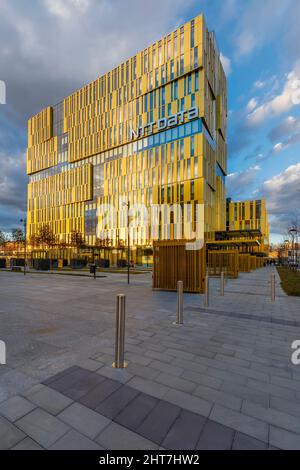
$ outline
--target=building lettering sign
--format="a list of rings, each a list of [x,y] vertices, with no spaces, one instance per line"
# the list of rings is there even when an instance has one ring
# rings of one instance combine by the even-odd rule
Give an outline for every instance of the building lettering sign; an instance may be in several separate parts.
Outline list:
[[[157,131],[161,131],[169,127],[172,127],[184,123],[185,118],[190,121],[199,117],[199,109],[196,107],[190,107],[189,109],[181,111],[168,117],[162,118],[157,121],[151,122],[134,130],[135,129],[130,129],[129,139],[131,140],[146,136],[146,131],[148,135],[154,133],[154,127]]]

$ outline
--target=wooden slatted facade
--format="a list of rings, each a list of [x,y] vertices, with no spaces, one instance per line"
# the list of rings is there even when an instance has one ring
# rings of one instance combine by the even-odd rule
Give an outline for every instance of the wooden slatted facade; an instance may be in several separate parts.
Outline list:
[[[183,240],[172,241],[157,241],[153,243],[153,289],[177,291],[177,281],[182,280],[184,292],[195,293],[203,293],[206,269],[205,258],[205,249],[191,250],[187,249],[186,242]]]
[[[239,254],[239,271],[242,272],[250,272],[251,268],[251,264],[250,266],[251,260],[250,262],[251,255],[249,254]]]
[[[207,258],[208,272],[210,276],[220,276],[222,271],[229,277],[236,278],[238,277],[239,267],[239,255],[238,250],[208,250],[207,254]]]

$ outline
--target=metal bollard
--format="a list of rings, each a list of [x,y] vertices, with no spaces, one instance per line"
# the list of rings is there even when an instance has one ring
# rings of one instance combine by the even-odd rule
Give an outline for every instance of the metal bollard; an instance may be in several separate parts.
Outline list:
[[[205,293],[204,304],[205,306],[209,306],[209,278],[208,274],[206,274],[205,279]]]
[[[122,294],[117,295],[116,316],[116,327],[115,350],[115,362],[111,365],[115,368],[124,368],[128,365],[124,360],[125,333],[125,296],[126,295]]]
[[[275,301],[275,276],[273,273],[271,276],[271,301]]]
[[[224,296],[224,273],[222,270],[220,280],[220,295],[223,296]]]
[[[184,324],[183,323],[183,281],[178,281],[177,284],[177,319],[175,324],[180,325]]]

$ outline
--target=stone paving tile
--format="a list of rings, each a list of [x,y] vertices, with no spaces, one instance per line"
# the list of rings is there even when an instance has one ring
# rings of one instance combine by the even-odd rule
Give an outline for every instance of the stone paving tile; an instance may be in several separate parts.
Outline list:
[[[174,450],[191,450],[195,449],[197,443],[201,432],[206,420],[206,418],[186,410],[181,410],[179,415],[174,423],[171,427],[163,441],[162,446],[167,449]]]
[[[220,316],[235,318],[240,318],[248,320],[257,321],[262,321],[268,323],[274,323],[280,325],[292,326],[296,327],[300,327],[300,322],[289,320],[280,319],[276,319],[271,316],[263,315],[265,316],[251,314],[241,313],[232,312],[228,311],[215,310],[211,309],[196,307],[190,307],[185,310],[197,311],[201,310],[207,313]],[[243,298],[247,294],[243,292]],[[254,294],[257,295],[257,293]]]
[[[268,448],[266,443],[258,440],[239,432],[237,432],[234,439],[232,447],[232,450],[265,450]]]
[[[294,401],[290,401],[277,397],[271,397],[270,402],[270,407],[279,411],[281,411],[291,415],[300,418],[300,401],[298,398],[296,402]]]
[[[209,417],[212,420],[231,428],[268,443],[268,424],[258,419],[244,415],[244,414],[231,410],[220,405],[214,405]]]
[[[45,386],[47,384],[52,388],[60,392],[64,392],[66,390],[71,389],[74,384],[84,378],[91,374],[91,372],[87,370],[82,368],[77,367],[72,371],[55,380],[50,382],[51,383],[44,382]]]
[[[179,377],[174,376],[166,373],[161,373],[155,378],[155,382],[156,381],[163,384],[175,389],[185,392],[191,392],[196,389],[196,384],[193,382],[188,381]]]
[[[300,435],[288,431],[272,425],[270,427],[269,445],[285,450],[300,450]]]
[[[38,391],[42,390],[42,389],[46,386],[41,383],[38,383],[27,389],[21,392],[21,395],[26,398],[27,397],[32,394],[33,394]]]
[[[66,433],[69,429],[69,427],[55,417],[51,415],[43,410],[37,408],[16,422],[17,426],[35,441],[47,449],[49,447]]]
[[[11,448],[11,450],[43,450],[43,447],[38,444],[30,438],[28,437],[26,437],[26,438],[19,442],[18,444]]]
[[[179,415],[181,410],[180,407],[162,400],[152,409],[152,410],[145,419],[136,430],[140,434],[146,438],[158,444],[161,444],[165,437],[167,433]]]
[[[71,399],[47,386],[42,385],[42,388],[36,390],[32,388],[33,392],[32,393],[28,393],[27,396],[30,401],[37,406],[54,415],[56,415],[72,403]]]
[[[80,368],[77,366],[72,366],[68,368],[61,371],[45,380],[43,382],[44,385],[48,385],[52,382],[54,382],[59,379],[68,374]]]
[[[268,393],[271,395],[283,398],[289,400],[295,401],[296,396],[295,391],[273,384],[269,384],[258,381],[257,380],[249,379],[247,382],[247,384],[250,388]]]
[[[73,383],[65,389],[63,391],[64,395],[75,401],[84,396],[88,394],[88,392],[92,390],[97,386],[102,383],[106,378],[94,372],[90,372],[89,374],[83,377],[79,380]]]
[[[134,400],[130,402],[128,406],[114,419],[119,424],[132,430],[135,431],[138,427],[144,420],[154,407],[158,404],[158,400],[155,398],[141,392]]]
[[[145,379],[141,377],[135,376],[126,384],[140,391],[160,399],[163,398],[170,389],[170,388],[164,385]]]
[[[207,366],[202,364],[197,363],[194,361],[189,361],[179,358],[174,358],[173,360],[175,365],[176,365],[184,369],[184,372],[194,372],[199,374],[199,376],[207,371]],[[217,382],[221,383],[221,380]]]
[[[144,378],[152,380],[159,375],[160,372],[156,369],[153,368],[149,366],[145,366],[133,363],[129,363],[127,369],[132,375],[136,375]]]
[[[95,409],[99,406],[101,402],[111,395],[114,392],[122,386],[122,384],[114,380],[107,378],[106,377],[103,381],[78,400],[82,404],[90,408]]]
[[[5,401],[0,404],[0,414],[6,418],[10,421],[13,422],[25,415],[34,409],[36,407],[31,402],[19,396],[15,396]]]
[[[54,320],[61,332],[43,336],[43,340],[56,347],[48,352],[47,363],[44,357],[34,357],[42,348],[30,351],[30,364],[24,362],[24,357],[16,357],[22,375],[7,376],[0,393],[0,401],[9,398],[14,387],[14,395],[19,392],[16,388],[19,379],[22,391],[33,383],[31,376],[41,380],[45,377],[51,358],[55,363],[55,370],[64,369],[75,363],[79,366],[50,379],[57,382],[77,369],[97,370],[98,375],[104,367],[103,376],[122,382],[112,371],[114,332],[114,317],[115,305],[111,300],[111,294],[117,294],[122,284],[128,300],[126,344],[130,358],[126,373],[131,375],[127,382],[136,383],[136,389],[153,396],[156,390],[156,397],[165,399],[169,393],[170,402],[185,409],[192,408],[201,409],[206,417],[213,405],[216,411],[217,402],[226,395],[232,396],[234,401],[242,399],[265,408],[270,407],[281,414],[272,415],[272,425],[265,421],[264,426],[281,429],[283,416],[291,414],[293,404],[298,419],[297,406],[300,396],[299,383],[300,375],[290,362],[290,344],[299,331],[294,323],[299,320],[299,299],[286,297],[278,287],[281,296],[272,303],[266,296],[266,283],[274,269],[267,268],[250,273],[241,273],[238,280],[228,280],[225,297],[212,295],[209,309],[202,308],[203,296],[185,295],[185,325],[181,328],[175,327],[172,323],[176,306],[176,295],[172,293],[152,292],[150,285],[151,279],[134,279],[134,283],[127,287],[122,277],[108,277],[103,284],[85,284],[85,278],[77,279],[65,276],[66,280],[51,276],[51,285],[56,295],[52,297],[48,307],[44,300],[48,294],[50,277],[35,276],[34,284],[26,277],[26,292],[32,300],[30,320],[34,326],[22,317],[26,331],[43,327]],[[9,327],[9,318],[23,313],[26,302],[22,297],[25,287],[24,278],[13,276],[17,285],[5,306]],[[262,420],[229,409],[232,417],[222,415],[223,425],[227,425],[233,419],[233,428],[239,433],[252,434],[251,423]],[[170,381],[166,384],[155,380],[163,375],[173,377],[178,388],[178,379],[195,384],[195,390],[185,392],[175,389]],[[174,374],[149,367],[149,361],[172,365]],[[22,345],[14,351],[23,350],[34,341],[30,339],[16,335],[13,343]],[[211,388],[220,393],[211,394],[208,400],[191,395],[198,387],[204,392]],[[229,316],[210,314],[207,310],[234,313]],[[11,288],[4,277],[1,281],[0,290]],[[220,280],[212,279],[212,293]],[[83,339],[78,341],[78,331],[82,331]],[[100,320],[99,336],[94,336]],[[142,308],[139,299],[144,294],[144,300]],[[282,429],[282,438],[284,443],[286,430]],[[177,368],[183,369],[181,375],[177,376]],[[273,321],[262,321],[268,315]],[[229,293],[230,290],[240,291],[240,294]],[[1,372],[1,378],[11,371]],[[70,301],[75,295],[76,303]],[[68,290],[63,284],[68,282]],[[262,440],[258,435],[253,437]],[[26,392],[21,394],[26,398]]]
[[[0,401],[1,402],[23,391],[36,384],[37,380],[27,375],[22,372],[12,369],[14,370],[9,370],[2,374],[1,375]]]
[[[271,379],[271,383],[293,390],[298,391],[300,391],[300,381],[296,380],[292,380],[281,377],[280,377],[273,375]]]
[[[110,367],[105,365],[96,371],[101,375],[104,376],[125,384],[126,383],[134,376],[127,370],[127,368],[122,369],[118,369]]]
[[[74,430],[70,430],[61,438],[53,444],[50,448],[50,450],[104,450],[104,448],[88,438]]]
[[[57,417],[62,421],[72,427],[78,431],[91,439],[93,439],[111,422],[108,418],[84,406],[79,403],[74,403],[60,413]]]
[[[242,385],[246,385],[247,383],[247,377],[241,375],[227,370],[222,370],[216,367],[215,367],[208,368],[207,373],[210,376],[217,378],[221,380],[228,380],[234,383],[236,383]],[[218,363],[215,365],[218,366]]]
[[[200,436],[199,440],[196,446],[196,449],[203,450],[230,450],[235,432],[234,430],[221,424],[216,423],[212,421],[208,420],[205,424]]]
[[[92,359],[87,358],[85,359],[81,359],[81,360],[77,362],[77,366],[91,371],[92,372],[96,371],[102,367],[102,364],[98,361],[96,361]]]
[[[159,352],[151,350],[146,350],[145,355],[146,356],[152,359],[155,359],[161,362],[170,363],[174,358],[175,357],[164,352]]]
[[[114,422],[112,422],[96,439],[97,443],[107,449],[114,450],[158,450],[158,445],[157,445],[134,432]]]
[[[8,421],[8,420],[2,417],[0,417],[0,450],[4,450],[9,449],[25,438],[26,436],[24,433],[13,424]]]
[[[150,367],[151,367],[165,373],[173,375],[177,377],[181,375],[183,371],[183,369],[177,366],[173,365],[163,362],[156,360],[155,360],[151,362]]]
[[[166,350],[166,354],[168,354],[176,357],[177,358],[183,359],[189,361],[193,361],[195,355],[189,352],[185,351],[179,350],[176,348],[169,348]]]
[[[242,407],[242,412],[247,415],[254,417],[273,425],[278,426],[287,430],[300,434],[300,422],[299,418],[283,412],[270,408],[266,408],[256,404],[245,401]]]
[[[209,387],[205,387],[200,385],[194,390],[193,394],[197,396],[206,400],[210,400],[215,403],[220,404],[224,406],[233,410],[240,411],[242,404],[242,399],[224,392],[213,389]]]
[[[243,386],[236,384],[234,384],[228,381],[224,381],[221,386],[221,390],[225,392],[230,396],[240,398],[241,400],[245,399],[251,402],[260,404],[263,406],[269,406],[270,399],[269,394],[264,392],[263,390],[253,389],[250,387]]]
[[[213,404],[210,402],[183,392],[172,389],[164,396],[164,400],[179,406],[187,410],[201,415],[206,417],[210,414]]]
[[[205,373],[200,373],[202,374],[193,371],[187,370],[182,373],[181,377],[188,380],[207,387],[216,389],[216,390],[220,389],[220,388],[222,384],[222,380],[219,379],[208,375]]]
[[[134,362],[136,364],[144,366],[148,366],[150,364],[151,360],[151,358],[148,358],[136,353],[128,352],[126,355],[126,361],[130,362]]]
[[[101,403],[96,409],[97,412],[113,420],[140,392],[128,386],[124,385],[113,393],[103,401]]]

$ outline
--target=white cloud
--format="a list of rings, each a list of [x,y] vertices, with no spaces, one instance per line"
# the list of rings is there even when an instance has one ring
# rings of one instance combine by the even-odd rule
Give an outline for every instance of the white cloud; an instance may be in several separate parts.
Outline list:
[[[300,163],[287,167],[284,171],[265,181],[263,185],[265,192],[268,192],[270,194],[274,192],[281,193],[285,186],[297,183],[299,183],[296,189],[300,196],[300,164]],[[299,199],[297,202],[299,203]]]
[[[252,33],[248,31],[245,31],[240,34],[238,44],[238,51],[239,55],[246,55],[251,53],[255,47],[256,45],[256,39],[253,33]]]
[[[155,41],[168,32],[183,23],[193,0],[152,0],[150,9],[144,1],[136,0],[45,0],[39,2],[33,0],[0,0],[1,7],[0,24],[0,61],[1,79],[6,81],[8,90],[8,105],[13,107],[24,119],[44,107],[57,102],[75,90],[95,79]]]
[[[224,69],[226,76],[229,76],[231,74],[232,70],[231,64],[231,60],[227,57],[221,52],[220,55],[220,59]]]
[[[43,107],[57,103],[77,89],[97,78],[155,41],[184,22],[193,0],[151,0],[151,7],[146,1],[134,0],[28,0],[0,0],[0,79],[5,80],[7,87],[7,103],[0,114],[0,224],[2,229],[10,228],[14,220],[19,220],[18,207],[21,212],[26,202],[26,174],[24,149],[26,145],[26,129],[28,117],[40,111]],[[16,167],[13,163],[23,161],[23,167]],[[17,122],[18,128],[12,129]]]
[[[250,100],[247,105],[247,111],[250,112],[251,112],[257,107],[258,103],[256,99],[254,98],[250,99]]]
[[[260,165],[256,165],[248,168],[244,170],[238,172],[230,173],[227,177],[227,190],[228,196],[236,197],[240,197],[245,193],[249,192],[255,182],[258,173],[261,169]]]
[[[242,6],[239,11],[236,20],[236,26],[233,35],[236,49],[235,56],[238,59],[249,55],[258,49],[273,41],[276,37],[280,37],[281,42],[290,33],[287,29],[287,24],[282,18],[288,19],[293,16],[299,17],[299,11],[294,1],[288,0],[247,0],[247,2],[240,2]],[[293,27],[296,31],[296,23]]]
[[[269,98],[259,106],[254,109],[248,116],[248,123],[251,125],[257,125],[263,123],[267,119],[271,117],[275,117],[287,112],[295,106],[300,104],[300,60],[296,62],[296,63],[292,71],[288,73],[281,93],[270,98]]]
[[[295,118],[295,117],[291,115],[286,118],[278,125],[270,131],[269,136],[270,139],[273,143],[277,141],[282,139],[286,139],[287,137],[292,135],[296,132],[300,132],[300,118]]]
[[[300,163],[290,166],[280,173],[265,181],[260,189],[260,196],[266,198],[268,211],[270,216],[270,223],[272,232],[278,234],[284,234],[286,230],[297,213],[299,214],[300,188]]]
[[[280,141],[279,143],[276,143],[273,148],[273,149],[276,153],[280,152],[283,148],[283,145]]]
[[[254,83],[254,87],[258,89],[261,89],[265,87],[267,83],[266,81],[258,80]]]
[[[50,13],[63,19],[68,19],[74,14],[78,13],[82,14],[86,11],[90,3],[89,0],[45,0],[46,7]]]

